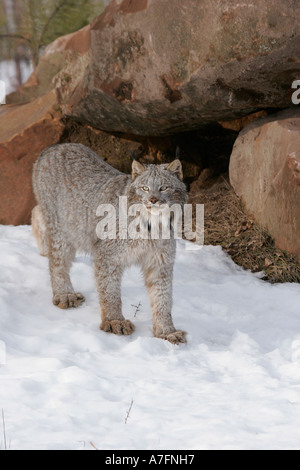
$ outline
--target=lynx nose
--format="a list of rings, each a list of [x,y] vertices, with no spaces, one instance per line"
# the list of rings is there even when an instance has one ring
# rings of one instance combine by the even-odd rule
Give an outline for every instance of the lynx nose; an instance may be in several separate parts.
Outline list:
[[[158,200],[156,197],[153,196],[151,197],[147,200],[153,204],[154,204],[159,201]]]

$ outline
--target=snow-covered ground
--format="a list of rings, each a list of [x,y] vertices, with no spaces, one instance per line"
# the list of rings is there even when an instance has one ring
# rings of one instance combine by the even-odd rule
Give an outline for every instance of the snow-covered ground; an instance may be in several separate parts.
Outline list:
[[[128,270],[123,283],[123,306],[127,317],[135,323],[136,331],[131,337],[119,337],[99,331],[100,318],[90,259],[77,257],[72,270],[74,286],[85,294],[86,302],[81,308],[62,311],[52,305],[47,260],[39,255],[30,227],[0,227],[0,352],[0,410],[4,410],[6,433],[6,446],[12,449],[93,449],[91,442],[99,449],[178,449],[300,449],[300,284],[272,285],[237,267],[219,247],[205,247],[199,251],[187,251],[185,242],[180,240],[174,278],[174,319],[176,326],[188,332],[188,345],[174,345],[153,337],[150,309],[142,279],[137,268]],[[0,448],[5,448],[1,419],[0,424]],[[135,317],[136,307],[140,301],[141,306]]]

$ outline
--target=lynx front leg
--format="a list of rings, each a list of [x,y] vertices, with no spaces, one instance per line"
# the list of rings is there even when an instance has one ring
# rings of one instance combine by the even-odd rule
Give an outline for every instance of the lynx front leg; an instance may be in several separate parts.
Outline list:
[[[153,325],[154,335],[159,338],[165,339],[174,344],[182,343],[186,343],[186,333],[180,330],[176,330],[174,326],[171,313],[172,305],[172,285],[173,265],[161,265],[157,266],[153,265],[144,270],[145,281],[149,296],[153,317]]]
[[[75,255],[75,250],[72,246],[67,244],[63,241],[61,241],[57,238],[52,237],[50,241],[49,260],[49,264],[52,288],[53,292],[53,304],[62,309],[64,309],[81,306],[85,299],[81,293],[75,293],[70,279],[69,272],[71,265]]]
[[[99,297],[100,303],[102,321],[100,327],[101,330],[119,335],[130,335],[134,332],[135,328],[132,322],[128,320],[126,320],[122,314],[121,290],[122,270],[117,266],[112,266],[106,265],[101,261],[95,261],[95,273],[96,285]]]

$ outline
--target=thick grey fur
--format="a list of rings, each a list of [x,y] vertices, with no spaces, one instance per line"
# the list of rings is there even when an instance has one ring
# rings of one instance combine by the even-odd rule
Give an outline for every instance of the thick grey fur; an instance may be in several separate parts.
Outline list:
[[[130,239],[100,240],[95,231],[100,218],[95,214],[100,204],[112,204],[118,210],[119,196],[128,196],[128,205],[141,203],[146,207],[156,207],[163,203],[170,205],[176,203],[183,206],[187,196],[186,188],[183,182],[181,165],[178,159],[170,164],[156,165],[144,165],[134,160],[132,164],[132,174],[128,175],[120,172],[105,162],[90,149],[80,144],[61,144],[44,149],[33,167],[33,187],[38,204],[32,212],[32,226],[42,255],[48,256],[54,304],[61,308],[77,307],[85,300],[82,294],[74,291],[69,274],[70,268],[76,252],[85,252],[93,257],[96,286],[99,296],[102,318],[101,329],[108,332],[128,335],[134,331],[134,325],[122,315],[121,282],[125,268],[133,264],[139,264],[142,270],[149,295],[153,318],[154,335],[174,343],[186,342],[186,333],[174,327],[171,314],[172,304],[172,281],[176,247],[176,241],[172,238],[168,240],[161,239],[136,240]],[[169,189],[162,191],[163,186]],[[144,191],[145,186],[150,190]]]

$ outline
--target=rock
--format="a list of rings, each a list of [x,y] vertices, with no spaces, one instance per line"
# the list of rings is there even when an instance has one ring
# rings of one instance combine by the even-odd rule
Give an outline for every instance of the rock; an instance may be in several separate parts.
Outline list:
[[[53,109],[56,99],[54,92],[49,93],[27,104],[3,107],[0,111],[0,224],[8,224],[17,225],[30,223],[31,211],[35,204],[31,183],[32,166],[41,151],[46,147],[59,141],[64,127],[60,120],[60,114]]]
[[[253,121],[262,117],[267,117],[268,113],[264,110],[239,118],[240,119],[238,119],[227,121],[220,121],[219,124],[225,129],[233,130],[234,131],[239,132],[245,127]]]
[[[300,76],[300,3],[295,1],[288,2],[284,0],[245,2],[226,0],[221,2],[169,0],[113,0],[102,14],[93,21],[90,28],[76,34],[67,41],[68,47],[77,45],[77,34],[85,37],[85,46],[81,52],[65,65],[55,79],[56,89],[65,114],[102,130],[143,135],[167,135],[199,128],[207,123],[232,120],[266,108],[284,108],[291,106],[292,82]],[[46,55],[49,61],[58,48],[65,42],[61,39],[48,48]],[[90,32],[90,46],[87,38]]]
[[[77,32],[59,38],[46,48],[36,71],[22,90],[9,97],[10,102],[28,101],[54,88],[64,114],[101,130],[139,135],[167,135],[196,129],[213,122],[230,121],[267,108],[285,108],[292,105],[292,82],[300,77],[300,4],[295,0],[288,2],[284,0],[259,0],[250,3],[227,0],[219,2],[188,0],[112,0],[103,13],[89,25]]]
[[[230,160],[230,181],[235,191],[241,199],[245,208],[263,228],[267,230],[274,239],[277,246],[281,249],[294,254],[300,259],[300,147],[300,110],[296,109],[284,111],[276,115],[256,121],[247,126],[240,134],[235,143]]]
[[[65,129],[61,142],[68,142],[81,143],[87,145],[102,158],[114,167],[125,173],[130,173],[132,161],[130,154],[133,149],[137,157],[141,162],[157,164],[170,162],[175,158],[176,148],[179,147],[185,183],[189,186],[199,175],[203,168],[212,167],[212,171],[217,174],[228,171],[229,159],[233,145],[238,133],[234,131],[225,129],[218,124],[208,126],[200,130],[166,136],[139,136],[127,134],[114,134],[98,130],[91,126],[76,122],[71,119],[65,121]]]
[[[18,90],[8,96],[6,102],[9,104],[15,104],[26,103],[42,96],[52,90],[56,90],[58,102],[61,92],[62,94],[67,86],[69,94],[74,89],[83,78],[89,65],[90,49],[90,24],[76,32],[60,37],[46,47],[35,70],[24,85]]]

